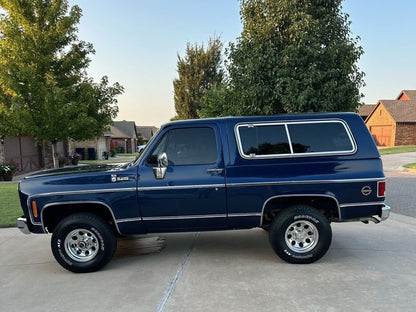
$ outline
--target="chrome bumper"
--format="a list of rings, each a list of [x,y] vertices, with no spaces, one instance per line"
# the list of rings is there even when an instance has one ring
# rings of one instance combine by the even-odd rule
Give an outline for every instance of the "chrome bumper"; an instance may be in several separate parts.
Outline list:
[[[27,225],[27,219],[23,217],[21,217],[17,219],[17,226],[21,232],[25,234],[29,234],[31,233]]]
[[[381,208],[381,216],[380,214],[381,221],[384,221],[389,217],[391,208],[390,207],[385,205],[385,206]]]

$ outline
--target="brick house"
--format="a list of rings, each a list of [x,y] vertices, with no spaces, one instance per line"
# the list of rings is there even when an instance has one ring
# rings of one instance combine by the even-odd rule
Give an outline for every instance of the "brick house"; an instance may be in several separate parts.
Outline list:
[[[52,146],[51,142],[45,142],[39,146],[33,137],[27,136],[15,136],[13,137],[0,135],[0,163],[10,163],[15,165],[21,173],[26,173],[31,172],[45,168],[49,168],[53,167]],[[65,145],[60,141],[57,146],[57,154],[65,154]]]
[[[378,146],[416,145],[416,90],[403,90],[395,100],[379,100],[371,112],[365,120],[367,126]]]
[[[104,152],[108,152],[110,149],[110,139],[112,135],[113,135],[111,131],[104,131],[101,135],[96,137],[95,139],[83,141],[78,141],[70,140],[69,145],[70,153],[71,155],[75,153],[79,154],[81,160],[86,159],[92,160],[103,159],[104,157]]]
[[[122,152],[127,153],[135,153],[137,150],[137,131],[136,126],[134,121],[127,121],[115,121],[113,126],[110,127],[113,134],[110,141],[110,148],[112,149],[116,147],[120,148]]]

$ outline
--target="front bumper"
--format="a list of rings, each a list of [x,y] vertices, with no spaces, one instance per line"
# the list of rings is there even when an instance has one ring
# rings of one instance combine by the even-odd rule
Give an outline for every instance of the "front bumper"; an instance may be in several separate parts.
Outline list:
[[[27,220],[25,217],[21,217],[17,219],[17,226],[21,232],[25,234],[29,234],[31,233],[28,227]]]

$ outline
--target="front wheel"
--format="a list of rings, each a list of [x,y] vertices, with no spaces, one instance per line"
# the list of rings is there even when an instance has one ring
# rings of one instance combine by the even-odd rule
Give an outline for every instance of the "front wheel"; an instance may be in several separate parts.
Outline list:
[[[55,258],[61,266],[70,271],[77,273],[83,273],[97,271],[110,261],[116,251],[117,245],[117,240],[110,226],[103,220],[97,216],[89,213],[79,213],[68,216],[58,224],[53,233],[51,241],[51,248]]]
[[[312,207],[304,205],[298,205],[287,208],[278,214],[271,223],[269,231],[269,240],[272,247],[278,256],[289,263],[302,264],[311,263],[316,261],[322,257],[327,251],[331,243],[332,235],[330,224],[327,218],[317,210]]]

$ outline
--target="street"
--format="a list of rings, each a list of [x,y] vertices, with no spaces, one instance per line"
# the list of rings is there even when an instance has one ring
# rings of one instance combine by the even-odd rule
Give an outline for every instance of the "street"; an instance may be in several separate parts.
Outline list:
[[[386,204],[392,208],[392,212],[411,217],[416,218],[416,174],[412,177],[388,177],[387,179]]]

